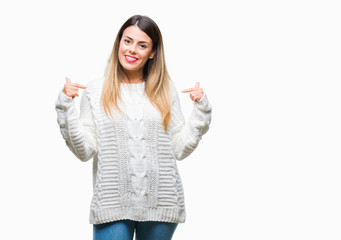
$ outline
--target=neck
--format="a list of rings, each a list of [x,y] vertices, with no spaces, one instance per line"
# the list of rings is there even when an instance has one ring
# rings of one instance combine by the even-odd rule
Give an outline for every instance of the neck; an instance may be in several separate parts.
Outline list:
[[[141,72],[133,72],[129,71],[131,72],[126,72],[126,76],[123,78],[122,83],[140,83],[144,82],[143,75],[143,73]]]

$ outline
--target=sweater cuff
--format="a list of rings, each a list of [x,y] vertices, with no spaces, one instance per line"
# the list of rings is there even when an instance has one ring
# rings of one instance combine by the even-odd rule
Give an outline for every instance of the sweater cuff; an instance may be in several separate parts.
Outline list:
[[[68,97],[68,96],[64,94],[62,90],[60,90],[58,97],[57,103],[56,104],[63,107],[67,109],[71,106],[73,102],[73,98],[72,97]]]
[[[194,102],[194,105],[199,109],[205,111],[210,110],[211,107],[208,101],[207,95],[204,91],[204,93],[203,97],[199,100]]]

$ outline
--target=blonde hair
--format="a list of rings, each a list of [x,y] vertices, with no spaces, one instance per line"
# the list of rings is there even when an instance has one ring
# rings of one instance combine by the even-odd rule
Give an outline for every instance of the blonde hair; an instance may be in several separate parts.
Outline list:
[[[153,45],[153,50],[156,52],[153,58],[147,61],[143,69],[143,76],[146,82],[145,87],[145,92],[153,106],[160,112],[165,131],[167,131],[171,116],[170,110],[171,104],[170,83],[169,85],[170,78],[166,66],[165,61],[163,44],[161,32],[155,22],[146,16],[136,15],[128,19],[121,27],[116,37],[113,48],[104,73],[105,77],[101,98],[101,104],[107,116],[112,119],[113,117],[113,109],[122,112],[118,105],[118,99],[122,100],[120,89],[121,81],[126,74],[118,59],[118,54],[119,46],[124,30],[128,27],[134,25],[138,26],[143,31],[152,39]]]

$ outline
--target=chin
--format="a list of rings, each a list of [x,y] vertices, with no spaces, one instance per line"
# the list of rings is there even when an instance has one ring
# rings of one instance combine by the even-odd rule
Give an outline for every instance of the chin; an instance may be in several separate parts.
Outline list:
[[[128,71],[131,71],[139,69],[137,67],[132,65],[133,64],[128,63],[123,60],[124,61],[120,60],[122,61],[119,61],[121,66],[124,67],[122,68]]]
[[[123,69],[127,71],[134,71],[138,70],[138,68],[132,67],[130,66],[122,65]]]

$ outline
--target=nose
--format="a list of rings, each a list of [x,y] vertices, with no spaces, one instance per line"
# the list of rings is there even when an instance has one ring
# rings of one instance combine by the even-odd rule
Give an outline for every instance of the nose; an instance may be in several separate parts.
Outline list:
[[[136,46],[133,44],[132,44],[129,49],[130,53],[135,53],[136,51]]]

